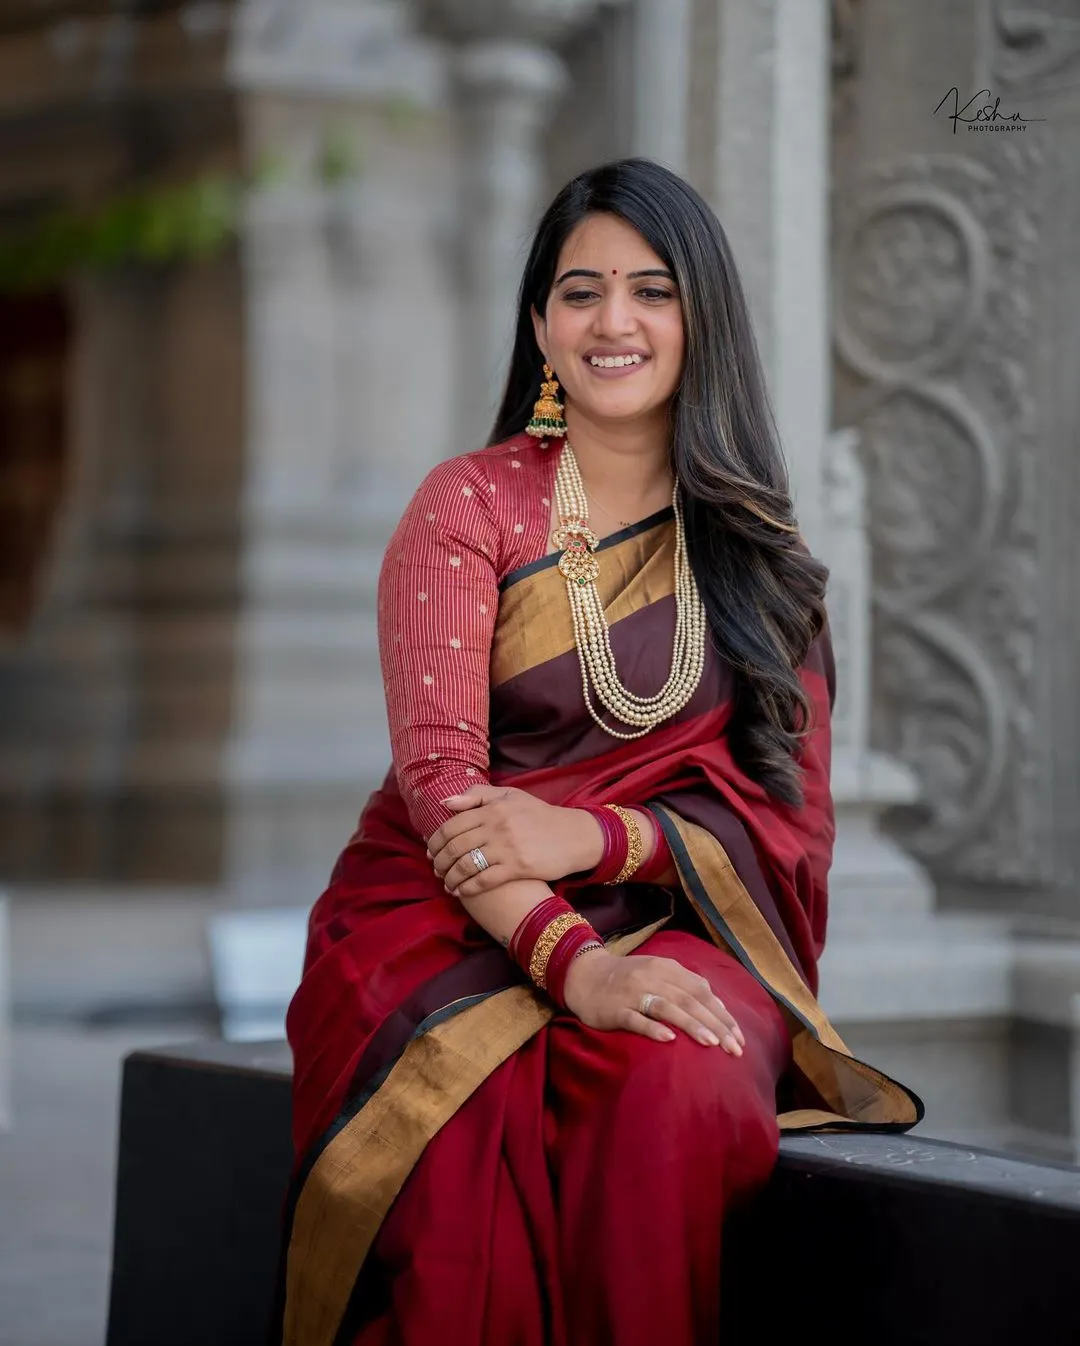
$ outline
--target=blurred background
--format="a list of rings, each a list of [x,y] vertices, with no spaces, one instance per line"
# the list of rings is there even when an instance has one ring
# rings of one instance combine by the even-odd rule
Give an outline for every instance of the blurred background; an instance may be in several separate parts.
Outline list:
[[[0,1344],[86,1346],[103,1339],[120,1059],[133,1046],[202,1036],[275,1037],[302,958],[303,918],[389,762],[373,605],[381,553],[407,499],[432,464],[485,443],[509,338],[516,281],[539,209],[574,171],[618,155],[644,153],[680,171],[712,202],[728,230],[750,298],[806,537],[834,569],[830,606],[840,670],[834,774],[839,826],[822,1000],[851,1045],[926,1097],[924,1133],[1076,1162],[1080,1154],[1080,722],[1076,693],[1080,567],[1080,0],[333,0],[0,0],[0,1112]]]

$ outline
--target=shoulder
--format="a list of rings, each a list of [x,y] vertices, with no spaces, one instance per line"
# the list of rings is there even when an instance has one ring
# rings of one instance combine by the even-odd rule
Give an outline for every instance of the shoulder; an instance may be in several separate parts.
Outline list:
[[[425,554],[433,548],[448,547],[457,552],[462,547],[485,556],[502,572],[516,557],[516,548],[527,533],[521,523],[543,469],[545,443],[523,433],[505,441],[440,461],[426,473],[389,541],[385,559],[396,561]]]
[[[527,479],[533,477],[550,451],[545,443],[523,432],[504,441],[443,460],[430,469],[417,490],[417,498],[454,492],[468,495],[484,487],[488,495],[496,494],[491,488],[518,480],[521,473]]]

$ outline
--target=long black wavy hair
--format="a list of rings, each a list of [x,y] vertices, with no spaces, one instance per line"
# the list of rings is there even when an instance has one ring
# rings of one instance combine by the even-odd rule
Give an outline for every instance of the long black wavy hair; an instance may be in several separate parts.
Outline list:
[[[707,203],[681,178],[654,162],[636,157],[607,164],[575,176],[559,193],[540,221],[521,280],[514,346],[503,398],[489,442],[497,443],[525,429],[540,391],[542,360],[529,310],[544,314],[563,243],[588,215],[607,213],[621,218],[642,236],[673,273],[680,292],[685,332],[685,358],[680,384],[670,403],[672,467],[678,478],[689,558],[708,618],[713,643],[736,677],[734,712],[727,732],[735,761],[775,799],[798,806],[803,798],[797,755],[811,724],[811,704],[797,673],[825,620],[826,566],[808,554],[798,535],[787,475],[744,294],[725,232]]]

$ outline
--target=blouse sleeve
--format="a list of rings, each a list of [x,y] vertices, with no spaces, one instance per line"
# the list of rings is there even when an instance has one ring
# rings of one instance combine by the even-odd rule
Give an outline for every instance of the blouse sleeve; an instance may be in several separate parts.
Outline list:
[[[395,773],[414,828],[426,840],[453,813],[439,801],[489,779],[490,652],[498,602],[499,531],[494,516],[489,480],[481,462],[467,456],[441,462],[422,482],[388,544],[380,572],[377,603],[379,647]]]

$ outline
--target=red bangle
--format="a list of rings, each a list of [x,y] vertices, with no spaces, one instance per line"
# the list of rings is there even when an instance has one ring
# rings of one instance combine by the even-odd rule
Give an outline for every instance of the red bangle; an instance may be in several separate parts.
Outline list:
[[[648,814],[655,840],[654,849],[648,860],[641,865],[634,876],[634,882],[655,882],[668,868],[672,861],[672,854],[664,832],[650,810],[642,810]]]
[[[629,839],[626,829],[616,814],[608,808],[590,806],[585,809],[600,825],[603,833],[604,843],[602,858],[590,876],[590,882],[605,883],[615,878],[621,871],[625,864],[629,850]]]
[[[561,1008],[565,1008],[564,988],[572,961],[588,948],[604,948],[594,929],[588,925],[573,927],[559,940],[548,961],[545,977],[545,987],[549,995]]]
[[[535,944],[541,933],[551,921],[560,915],[572,913],[574,909],[564,900],[553,895],[544,899],[527,913],[515,930],[508,947],[509,954],[523,969],[527,973]]]
[[[510,940],[509,953],[528,976],[538,939],[558,917],[572,916],[576,921],[558,940],[548,956],[542,979],[542,987],[564,1008],[563,990],[570,963],[576,955],[587,947],[603,947],[594,929],[577,914],[572,906],[560,898],[552,896],[543,900],[528,912],[519,924]]]

